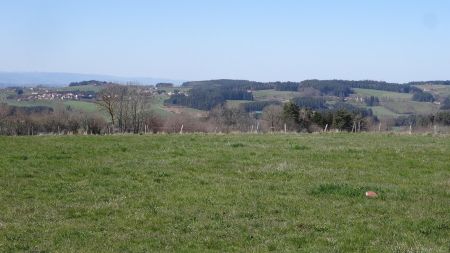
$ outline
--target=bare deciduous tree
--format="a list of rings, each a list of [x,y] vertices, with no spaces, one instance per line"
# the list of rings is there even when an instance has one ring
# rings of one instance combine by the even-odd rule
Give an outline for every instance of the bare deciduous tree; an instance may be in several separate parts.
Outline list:
[[[101,109],[107,112],[111,120],[113,127],[116,123],[116,117],[118,106],[120,102],[120,86],[116,85],[110,85],[104,89],[98,94],[97,99],[97,104],[100,108]]]
[[[144,112],[150,109],[149,105],[150,97],[142,93],[138,87],[134,86],[111,85],[109,86],[99,93],[97,103],[101,109],[107,112],[110,118],[112,126],[117,128],[120,132],[129,132],[138,133],[144,129],[143,120]]]
[[[228,108],[225,106],[219,105],[211,110],[209,114],[209,118],[212,123],[216,125],[219,130],[224,132],[237,131],[250,131],[253,120],[248,113],[244,111],[239,108]]]
[[[262,119],[267,123],[268,127],[272,132],[281,130],[283,126],[283,107],[279,105],[268,105],[270,106],[266,106],[263,110]]]

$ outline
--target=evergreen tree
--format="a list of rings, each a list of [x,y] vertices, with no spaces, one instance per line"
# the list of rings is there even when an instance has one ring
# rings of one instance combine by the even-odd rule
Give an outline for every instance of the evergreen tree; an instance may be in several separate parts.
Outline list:
[[[299,107],[295,104],[291,102],[289,102],[284,105],[283,110],[283,120],[287,127],[289,131],[298,131],[299,129]]]

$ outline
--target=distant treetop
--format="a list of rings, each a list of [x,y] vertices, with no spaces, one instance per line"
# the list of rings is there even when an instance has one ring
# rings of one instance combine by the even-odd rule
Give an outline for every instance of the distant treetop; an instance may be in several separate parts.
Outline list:
[[[437,80],[435,81],[418,81],[407,83],[410,85],[450,85],[450,80],[446,80],[440,81],[441,80]]]
[[[88,80],[90,81],[73,82],[68,85],[71,86],[83,86],[90,85],[97,86],[101,86],[113,84],[112,82],[101,81],[93,80]]]
[[[170,88],[174,87],[174,84],[172,83],[157,83],[156,86],[158,88]]]

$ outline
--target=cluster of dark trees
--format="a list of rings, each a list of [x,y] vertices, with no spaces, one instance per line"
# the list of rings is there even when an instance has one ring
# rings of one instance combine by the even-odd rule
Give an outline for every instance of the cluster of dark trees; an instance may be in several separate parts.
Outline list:
[[[450,110],[450,97],[446,97],[442,103],[441,102],[441,106],[440,109],[443,110]]]
[[[206,122],[216,131],[226,132],[235,131],[260,131],[269,132],[273,131],[310,132],[327,130],[354,131],[354,132],[367,130],[370,124],[377,121],[377,118],[373,116],[372,111],[359,108],[346,103],[338,102],[334,105],[326,106],[323,100],[319,98],[314,99],[308,98],[296,98],[284,104],[275,101],[253,102],[242,104],[238,107],[230,108],[223,105],[218,105],[209,112]],[[262,111],[262,113],[253,113]]]
[[[314,110],[323,109],[327,109],[328,107],[324,98],[318,97],[295,97],[297,98],[293,98],[291,101],[299,107],[302,108],[312,109]]]
[[[69,86],[84,86],[88,85],[99,86],[113,85],[113,83],[104,81],[90,80],[89,81],[73,82],[70,83]]]
[[[366,80],[364,81],[344,81],[349,87],[354,88],[372,89],[377,90],[392,91],[390,92],[408,93],[413,92],[421,89],[405,84],[391,83],[379,81]]]
[[[426,81],[412,82],[407,83],[410,85],[450,85],[450,80],[446,80],[442,81]]]
[[[413,101],[424,102],[434,102],[435,100],[434,96],[431,94],[427,92],[425,92],[421,90],[417,91],[416,90],[412,98]]]
[[[253,94],[248,90],[239,86],[237,87],[231,86],[213,85],[209,86],[205,85],[197,85],[192,87],[188,94],[175,94],[165,101],[166,104],[185,106],[197,109],[204,110],[210,110],[218,105],[222,105],[228,100],[253,100]]]
[[[300,86],[300,83],[298,82],[274,82],[276,83],[272,83],[277,91],[298,91]]]
[[[365,97],[364,99],[364,103],[368,106],[376,106],[380,105],[380,101],[378,97],[374,96],[369,96],[371,97]]]
[[[328,95],[342,97],[347,97],[348,95],[353,93],[352,88],[359,88],[380,90],[396,92],[405,93],[421,90],[408,84],[404,84],[390,83],[378,81],[366,80],[360,81],[338,80],[318,80],[314,79],[312,80],[307,80],[300,82],[291,82],[281,83],[276,86],[276,90],[287,91],[296,91],[302,88],[310,87],[319,90],[324,95]]]
[[[360,111],[351,111],[343,108],[337,109],[315,110],[299,107],[291,101],[283,105],[273,104],[265,106],[261,114],[248,113],[242,108],[229,108],[223,105],[219,105],[211,110],[203,121],[199,121],[197,125],[197,132],[199,128],[210,132],[231,132],[235,131],[244,132],[274,132],[278,131],[301,132],[311,132],[328,130],[353,131],[364,131],[368,129],[369,125],[374,119],[366,115]]]
[[[190,87],[207,86],[211,87],[212,86],[221,86],[226,87],[231,89],[250,90],[261,90],[274,89],[275,85],[274,84],[276,83],[268,83],[252,81],[244,80],[221,79],[217,80],[197,81],[192,81],[183,83],[182,86],[185,87]]]
[[[312,88],[320,91],[322,96],[323,95],[341,97],[348,97],[351,93],[352,95],[353,91],[347,82],[349,82],[350,81],[336,80],[304,80],[306,81],[302,81],[299,85],[299,88]]]
[[[174,84],[172,83],[157,83],[156,86],[158,88],[170,88],[174,87]]]
[[[278,131],[284,128],[288,131],[306,132],[310,132],[335,129],[342,131],[351,131],[355,132],[367,130],[369,122],[377,121],[370,112],[357,108],[345,108],[341,106],[336,106],[335,108],[329,109],[314,110],[307,107],[301,107],[291,101],[281,106],[269,106],[264,109],[263,114],[263,119],[269,122],[270,127],[272,131]]]

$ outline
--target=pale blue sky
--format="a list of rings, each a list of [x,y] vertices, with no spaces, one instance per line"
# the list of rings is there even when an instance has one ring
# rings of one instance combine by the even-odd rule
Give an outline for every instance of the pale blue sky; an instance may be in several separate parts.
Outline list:
[[[145,76],[189,80],[220,78],[235,78],[265,81],[286,80],[298,81],[311,78],[368,79],[404,82],[412,80],[450,79],[450,1],[379,0],[375,1],[325,0],[171,0],[149,1],[125,0],[119,1],[103,0],[1,0],[0,5],[0,71],[38,71],[91,73],[130,76]]]

